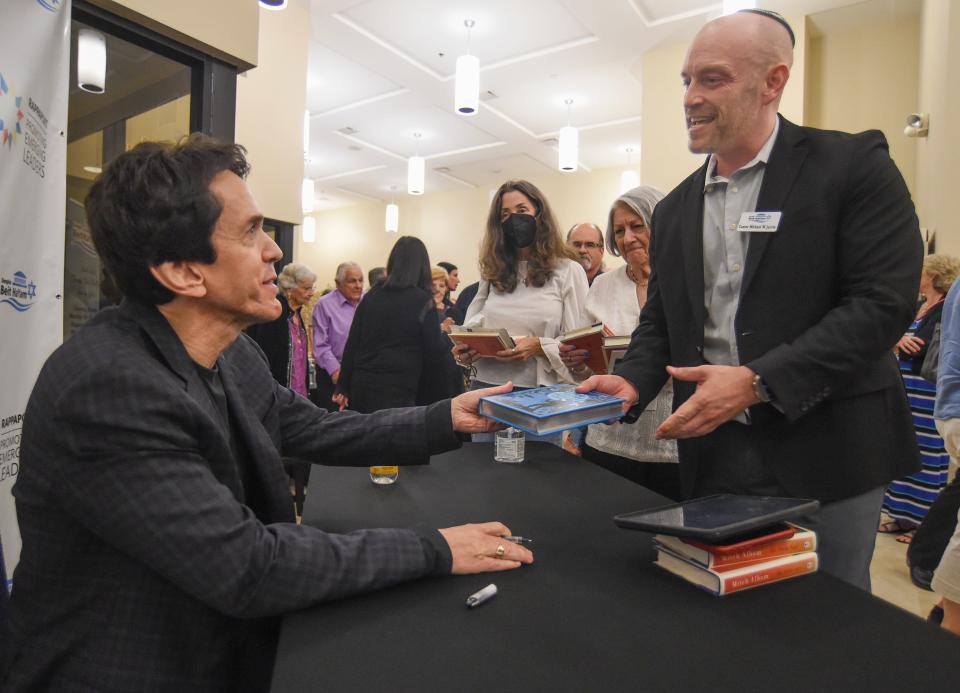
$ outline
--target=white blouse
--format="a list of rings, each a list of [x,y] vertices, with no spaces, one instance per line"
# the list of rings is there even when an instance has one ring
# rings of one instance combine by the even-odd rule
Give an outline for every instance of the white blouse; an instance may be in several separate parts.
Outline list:
[[[501,384],[511,380],[514,385],[529,387],[567,382],[577,382],[560,359],[557,337],[565,332],[588,325],[585,310],[588,284],[584,268],[578,263],[565,258],[559,261],[551,276],[542,287],[529,286],[521,282],[511,293],[502,293],[493,288],[487,280],[482,280],[476,296],[470,305],[464,323],[464,327],[504,328],[513,337],[538,336],[545,355],[524,361],[501,361],[494,358],[481,358],[476,361],[477,379],[484,383]]]
[[[677,462],[676,442],[672,440],[657,441],[653,433],[672,410],[673,382],[669,379],[656,398],[648,404],[643,414],[634,424],[594,424],[589,426],[586,441],[593,448],[612,454],[643,462]],[[627,274],[627,266],[623,265],[612,271],[604,273],[596,277],[587,297],[587,311],[589,322],[603,322],[617,335],[630,335],[637,326],[641,309],[637,299],[636,286]]]

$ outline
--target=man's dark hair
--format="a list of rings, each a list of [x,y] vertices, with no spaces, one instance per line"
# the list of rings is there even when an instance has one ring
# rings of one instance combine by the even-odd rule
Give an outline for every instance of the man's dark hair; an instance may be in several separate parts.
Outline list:
[[[383,282],[386,276],[386,267],[373,267],[368,272],[368,283],[370,288]]]
[[[390,253],[387,264],[387,278],[384,284],[385,289],[399,289],[417,286],[432,294],[431,268],[427,248],[420,239],[410,236],[403,236],[398,239]]]
[[[211,235],[224,206],[209,189],[210,181],[221,171],[230,171],[244,179],[250,170],[243,146],[219,141],[199,133],[195,133],[175,144],[167,142],[143,142],[111,162],[91,188],[85,203],[87,217],[94,243],[108,273],[125,296],[152,305],[167,303],[176,296],[153,277],[149,269],[165,262],[190,261],[212,264],[216,258]]]

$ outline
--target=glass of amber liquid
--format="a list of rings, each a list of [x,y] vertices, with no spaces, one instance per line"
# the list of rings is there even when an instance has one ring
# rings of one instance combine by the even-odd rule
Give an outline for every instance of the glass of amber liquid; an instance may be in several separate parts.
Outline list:
[[[399,471],[399,466],[371,466],[369,469],[370,480],[374,483],[380,485],[389,485],[395,483],[398,477]]]

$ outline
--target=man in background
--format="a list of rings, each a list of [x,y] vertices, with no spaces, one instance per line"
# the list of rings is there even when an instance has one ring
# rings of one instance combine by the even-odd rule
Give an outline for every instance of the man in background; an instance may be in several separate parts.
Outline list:
[[[313,355],[317,368],[317,402],[329,411],[336,411],[340,408],[333,400],[335,386],[338,381],[343,353],[356,309],[363,295],[363,271],[356,262],[347,261],[339,264],[335,274],[336,289],[321,297],[315,304],[312,316]]]
[[[603,231],[594,223],[577,223],[569,230],[566,239],[567,243],[578,255],[586,273],[589,285],[591,285],[596,277],[603,273],[604,241]]]
[[[681,74],[685,88],[683,105],[690,151],[709,155],[705,163],[658,204],[652,220],[652,270],[647,301],[628,351],[611,376],[589,378],[579,389],[616,393],[632,405],[631,418],[656,396],[668,376],[674,379],[674,413],[657,429],[658,438],[677,438],[683,489],[688,498],[720,493],[818,498],[822,510],[799,521],[818,532],[821,570],[869,591],[869,571],[884,488],[890,481],[919,469],[919,453],[902,382],[892,348],[913,318],[922,258],[918,221],[906,185],[891,158],[883,134],[875,130],[855,135],[796,126],[778,115],[778,106],[792,66],[794,34],[782,16],[765,10],[746,10],[708,22],[690,45]]]

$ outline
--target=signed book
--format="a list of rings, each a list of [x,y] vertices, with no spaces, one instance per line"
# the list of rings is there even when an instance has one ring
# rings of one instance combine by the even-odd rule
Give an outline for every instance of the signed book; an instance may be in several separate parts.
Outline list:
[[[517,391],[481,398],[478,408],[479,414],[524,431],[533,435],[544,435],[617,418],[622,414],[622,399],[597,392],[577,393],[574,385],[561,384]]]
[[[607,360],[604,353],[604,339],[612,335],[610,329],[600,321],[588,327],[566,332],[558,338],[559,343],[572,345],[577,349],[586,350],[590,354],[585,361],[586,365],[596,374],[607,374]]]
[[[488,357],[496,356],[497,352],[513,348],[517,345],[505,329],[469,328],[454,325],[448,335],[453,344],[466,344],[481,356]]]

